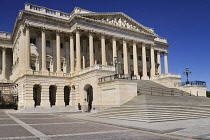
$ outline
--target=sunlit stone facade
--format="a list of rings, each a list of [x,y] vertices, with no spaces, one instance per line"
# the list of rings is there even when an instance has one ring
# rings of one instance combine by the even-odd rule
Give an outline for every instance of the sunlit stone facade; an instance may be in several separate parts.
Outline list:
[[[84,111],[91,110],[100,110],[107,107],[120,105],[128,101],[137,95],[137,80],[155,80],[163,83],[168,86],[172,86],[174,82],[180,82],[180,75],[168,73],[168,44],[166,39],[159,36],[155,33],[153,29],[142,25],[123,13],[119,12],[103,13],[97,13],[89,11],[76,7],[70,14],[26,3],[24,9],[20,11],[16,20],[12,34],[2,32],[0,35],[1,58],[0,64],[2,68],[1,75],[1,79],[5,81],[12,81],[17,84],[14,88],[17,92],[19,97],[18,110],[37,109],[50,109],[55,108],[59,110],[66,109],[71,111],[80,109]],[[136,80],[116,80],[111,82],[99,82],[99,78],[116,74],[122,74],[125,78],[138,79]]]

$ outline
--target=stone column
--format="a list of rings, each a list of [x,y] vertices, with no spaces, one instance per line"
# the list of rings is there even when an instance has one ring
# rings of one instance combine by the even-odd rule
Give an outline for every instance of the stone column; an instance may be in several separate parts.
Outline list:
[[[143,74],[142,79],[144,80],[148,80],[149,79],[147,75],[147,68],[146,55],[146,50],[145,45],[146,44],[142,43],[142,60]]]
[[[137,42],[133,41],[133,61],[134,71],[134,75],[138,76],[138,64],[137,51],[136,43]]]
[[[56,31],[56,52],[57,64],[57,68],[56,72],[62,72],[61,69],[61,60],[60,47],[60,32],[58,31]]]
[[[152,43],[151,45],[150,51],[151,57],[151,67],[150,74],[151,72],[151,77],[155,76],[155,64],[154,51],[154,47]]]
[[[116,41],[116,37],[113,37],[112,39],[113,53],[113,65],[114,63],[114,57],[117,57],[117,52]]]
[[[94,58],[93,45],[93,33],[91,32],[89,32],[89,56],[90,62],[90,66],[93,66],[94,64]]]
[[[101,51],[102,55],[102,65],[106,65],[106,54],[105,41],[105,35],[103,34],[101,34],[101,49],[102,53]]]
[[[29,25],[26,25],[26,30],[25,45],[26,45],[25,48],[25,57],[26,55],[25,62],[26,62],[25,65],[26,70],[31,70],[30,63],[30,51],[31,53],[30,48],[30,36]]]
[[[81,69],[81,58],[80,45],[80,33],[78,29],[76,32],[76,64],[77,68],[76,66],[76,70],[78,73]]]
[[[43,28],[41,29],[42,33],[42,71],[47,71],[46,66],[46,41],[45,28]]]
[[[158,72],[160,76],[161,74],[161,64],[160,51],[157,51],[157,64],[159,64],[158,68]]]
[[[125,39],[123,39],[123,49],[124,63],[124,73],[125,75],[129,74],[128,69],[128,58],[127,47],[127,43]]]
[[[75,69],[74,71],[74,61],[75,63],[74,58],[75,60],[74,55],[74,43],[73,34],[70,34],[70,62],[71,70],[70,68],[71,73],[74,73]]]
[[[2,79],[3,81],[6,80],[6,48],[4,47],[2,47]]]
[[[168,61],[167,56],[168,52],[164,52],[164,64],[165,74],[169,73],[168,72]]]

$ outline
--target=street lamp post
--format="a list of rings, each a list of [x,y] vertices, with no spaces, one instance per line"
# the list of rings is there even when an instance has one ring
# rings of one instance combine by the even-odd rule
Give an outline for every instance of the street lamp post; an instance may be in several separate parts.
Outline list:
[[[188,67],[186,67],[185,70],[186,71],[182,73],[187,76],[187,79],[186,84],[189,84],[188,75],[192,73],[191,70],[190,72]]]

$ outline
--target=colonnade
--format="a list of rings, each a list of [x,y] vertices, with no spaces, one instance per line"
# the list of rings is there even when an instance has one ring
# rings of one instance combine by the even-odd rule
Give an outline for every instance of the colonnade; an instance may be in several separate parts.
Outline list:
[[[141,53],[142,59],[142,79],[146,79],[148,78],[147,73],[147,69],[146,50],[146,46],[150,46],[150,59],[151,57],[150,64],[151,67],[150,72],[150,76],[156,76],[155,57],[154,52],[155,54],[154,44],[147,44],[143,42],[139,42],[123,38],[123,53],[124,75],[129,74],[128,57],[128,42],[132,41],[133,45],[133,61],[134,75],[138,75],[139,68],[138,65],[138,60],[137,43],[142,45],[141,46],[142,54]],[[71,73],[77,71],[77,72],[81,70],[81,55],[80,34],[80,30],[76,30],[75,33],[71,33],[69,36],[70,58],[70,67]],[[41,71],[47,71],[46,66],[46,32],[45,28],[41,28],[42,52],[42,67]],[[56,59],[57,67],[56,72],[61,72],[61,63],[60,42],[60,32],[56,30]],[[90,66],[94,66],[94,54],[93,39],[94,39],[92,31],[89,31],[89,58]],[[29,29],[30,28],[26,27],[26,58],[27,56],[26,69],[30,67],[30,34]],[[101,42],[101,47],[102,65],[106,65],[106,43],[105,34],[101,34],[100,38]],[[164,53],[164,65],[165,73],[168,73],[168,67],[167,52],[163,52],[157,51],[157,62],[159,65],[158,69],[158,73],[161,74],[161,64],[160,53]],[[113,59],[114,61],[114,57],[117,57],[117,50],[116,39],[117,39],[114,35],[112,38],[112,43]],[[75,60],[74,51],[74,34],[76,37],[76,70],[74,67],[74,58]]]

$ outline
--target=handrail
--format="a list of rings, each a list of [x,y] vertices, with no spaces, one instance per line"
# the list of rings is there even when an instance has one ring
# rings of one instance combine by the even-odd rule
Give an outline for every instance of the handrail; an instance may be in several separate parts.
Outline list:
[[[180,90],[181,91],[177,90],[175,89],[177,88],[167,88],[169,89],[154,87],[138,87],[137,90],[137,92],[139,95],[144,94],[152,95],[167,96],[184,96],[184,91]],[[186,95],[191,96],[196,96],[194,95],[193,95],[191,91],[189,91],[191,92],[187,94],[185,93]],[[196,93],[197,97],[198,95],[198,90]]]

